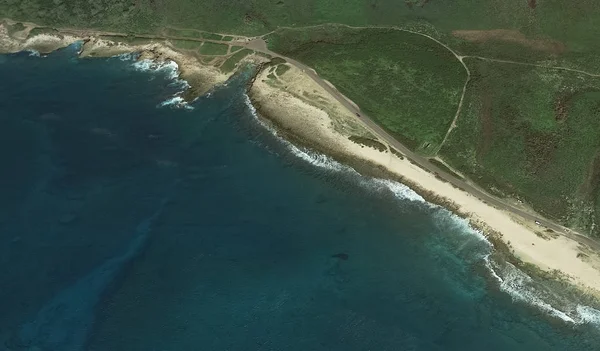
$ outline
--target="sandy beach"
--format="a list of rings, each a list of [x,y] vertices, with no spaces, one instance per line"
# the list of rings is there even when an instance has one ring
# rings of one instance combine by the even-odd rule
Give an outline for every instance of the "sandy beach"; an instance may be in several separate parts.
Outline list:
[[[289,69],[279,77],[273,67],[262,69],[249,89],[248,94],[263,116],[268,118],[278,129],[289,136],[341,160],[355,159],[382,168],[395,175],[414,190],[431,198],[469,220],[472,226],[482,230],[486,236],[493,236],[495,240],[501,240],[517,258],[554,274],[558,272],[575,285],[600,296],[600,255],[561,235],[544,232],[544,228],[537,227],[532,223],[525,223],[512,215],[487,204],[472,195],[453,186],[391,151],[384,141],[378,140],[374,133],[328,93],[300,70],[289,64]],[[27,36],[32,27],[27,27],[20,32],[9,35],[7,27],[0,22],[0,53],[11,53],[26,50],[33,50],[46,53],[65,47],[77,41],[84,41],[80,57],[106,57],[135,52],[141,53],[139,59],[157,62],[173,61],[177,63],[180,76],[192,86],[196,96],[204,94],[216,85],[224,83],[234,73],[224,74],[216,67],[201,62],[195,57],[181,53],[163,43],[152,43],[141,45],[131,45],[109,41],[91,36],[83,37],[42,34],[32,37]],[[372,140],[376,144],[386,146],[379,149],[363,145],[350,140],[351,136]],[[244,61],[265,62],[264,58],[251,56]]]
[[[351,113],[346,111],[342,105],[307,76],[297,69],[291,67],[286,73],[276,79],[268,78],[269,70],[262,71],[250,89],[249,94],[263,116],[269,119],[277,128],[322,151],[341,158],[356,158],[381,167],[396,175],[406,184],[419,193],[427,193],[438,198],[438,202],[447,205],[460,215],[467,217],[473,227],[481,229],[485,235],[504,242],[518,259],[536,266],[543,270],[566,278],[572,283],[595,295],[600,294],[600,257],[595,253],[587,250],[575,241],[559,235],[546,233],[543,228],[530,224],[524,224],[510,214],[489,205],[468,193],[457,188],[389,151],[379,151],[373,148],[358,144],[348,139],[352,134],[373,135]]]

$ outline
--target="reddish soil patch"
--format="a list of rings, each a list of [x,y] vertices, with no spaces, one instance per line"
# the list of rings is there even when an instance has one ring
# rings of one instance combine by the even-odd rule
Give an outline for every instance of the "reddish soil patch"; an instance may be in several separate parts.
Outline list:
[[[535,9],[537,6],[537,4],[536,0],[528,0],[528,5],[531,9]]]
[[[471,42],[482,43],[493,41],[501,41],[515,43],[529,48],[538,51],[546,52],[554,54],[560,54],[567,50],[565,44],[555,40],[545,39],[532,39],[528,38],[523,34],[517,30],[497,29],[492,30],[456,30],[452,32],[454,36]]]

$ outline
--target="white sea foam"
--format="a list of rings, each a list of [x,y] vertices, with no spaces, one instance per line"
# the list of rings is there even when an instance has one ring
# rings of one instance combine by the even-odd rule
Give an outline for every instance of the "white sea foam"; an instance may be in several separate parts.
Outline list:
[[[499,285],[500,284],[503,282],[503,279],[497,274],[495,269],[493,267],[490,258],[491,253],[487,253],[489,254],[485,255],[484,260],[485,264],[489,271],[493,278],[494,277]]]
[[[581,323],[586,323],[593,324],[597,326],[600,326],[600,311],[591,307],[587,306],[577,305],[576,310],[581,319]]]
[[[146,72],[167,72],[167,79],[173,81],[168,85],[180,89],[180,91],[170,98],[157,105],[157,107],[164,107],[168,106],[174,108],[183,108],[189,110],[195,109],[187,103],[180,95],[187,89],[191,87],[188,82],[179,78],[179,67],[176,62],[172,61],[158,62],[148,59],[138,60],[139,54],[129,53],[118,55],[116,57],[123,61],[134,61],[133,66],[136,70]]]
[[[435,208],[438,210],[430,214],[435,218],[434,222],[440,231],[444,233],[448,232],[452,232],[452,235],[457,235],[461,237],[459,239],[462,244],[456,248],[460,251],[466,248],[472,248],[474,243],[473,239],[479,242],[483,242],[485,247],[478,246],[477,259],[485,259],[493,247],[492,243],[488,240],[483,231],[472,227],[469,220],[458,216],[441,206],[429,204],[431,208]],[[475,257],[474,255],[470,255],[468,256]]]
[[[293,155],[311,164],[320,168],[339,171],[347,171],[357,173],[355,170],[338,162],[326,155],[309,150],[304,148],[300,148],[280,136],[277,131],[265,123],[259,118],[256,110],[247,94],[244,94],[244,101],[256,121],[262,126],[271,132],[282,143],[288,148]]]
[[[487,244],[490,250],[482,251],[481,257],[490,273],[497,281],[501,290],[511,296],[514,301],[519,301],[535,307],[542,311],[569,323],[576,324],[588,323],[600,325],[600,311],[590,307],[571,304],[566,313],[554,307],[543,299],[543,292],[535,290],[532,278],[509,263],[502,271],[492,261],[490,257],[493,245],[486,237],[483,232],[472,227],[468,220],[455,215],[440,206],[429,203],[421,196],[407,186],[398,182],[384,179],[370,178],[361,175],[352,168],[341,164],[328,156],[311,151],[301,149],[279,136],[276,131],[258,118],[257,111],[246,94],[245,102],[255,119],[284,143],[294,155],[317,167],[339,171],[349,171],[361,176],[359,184],[371,188],[385,188],[392,192],[397,198],[403,201],[409,201],[428,205],[432,208],[439,208],[438,217],[444,224],[457,227],[457,232],[468,234]]]
[[[407,186],[398,182],[393,181],[385,179],[380,179],[374,178],[367,181],[373,182],[378,185],[382,186],[388,189],[399,199],[403,200],[407,200],[421,203],[430,204],[422,197],[413,190]]]
[[[113,57],[117,58],[122,61],[135,61],[139,57],[139,53],[135,53],[134,52],[130,53],[125,53],[113,56]]]
[[[133,64],[134,68],[139,71],[150,72],[167,72],[167,78],[179,84],[185,85],[186,87],[190,87],[186,81],[179,79],[179,68],[178,64],[174,61],[169,60],[169,61],[160,62],[148,59],[136,60],[140,55],[128,53],[126,54],[116,55],[120,60],[125,61],[135,60]]]
[[[166,107],[177,108],[181,108],[189,110],[193,110],[195,108],[191,106],[180,96],[176,95],[160,103],[157,107]]]
[[[170,60],[168,61],[160,62],[148,59],[143,59],[141,60],[137,60],[133,65],[136,69],[140,71],[161,72],[167,72],[167,78],[174,80],[178,79],[179,75],[179,67],[176,62]],[[124,60],[128,60],[128,57],[124,55]]]
[[[491,275],[497,280],[500,290],[508,294],[515,301],[520,301],[536,308],[550,315],[558,318],[565,322],[573,324],[592,324],[600,327],[600,311],[592,307],[581,305],[569,300],[565,297],[561,297],[551,292],[542,290],[541,286],[536,287],[533,279],[510,263],[506,263],[505,267],[501,268],[492,261],[488,255],[484,258],[486,266],[489,270]]]
[[[27,49],[29,50],[25,50],[29,53],[29,56],[37,57],[41,57],[41,55],[39,51],[32,49]]]
[[[515,300],[521,301],[536,307],[545,312],[551,315],[559,318],[566,322],[575,323],[575,320],[564,312],[554,307],[540,297],[537,293],[541,293],[530,286],[532,282],[532,278],[509,263],[506,264],[511,268],[505,269],[504,276],[500,285],[501,290],[506,292]]]
[[[314,166],[321,168],[339,171],[348,171],[352,170],[352,169],[341,164],[329,157],[323,154],[318,153],[307,150],[303,150],[288,142],[286,144],[294,155],[300,158]]]
[[[361,185],[371,188],[385,188],[392,192],[398,199],[417,202],[425,204],[429,204],[425,199],[407,186],[398,182],[385,179],[371,178],[360,175],[354,168],[344,165],[336,161],[332,158],[326,155],[305,149],[301,149],[278,135],[276,130],[267,125],[259,119],[256,110],[247,94],[244,94],[245,103],[253,116],[259,123],[280,139],[281,142],[285,144],[294,155],[317,167],[333,170],[349,172],[360,176],[360,181]]]

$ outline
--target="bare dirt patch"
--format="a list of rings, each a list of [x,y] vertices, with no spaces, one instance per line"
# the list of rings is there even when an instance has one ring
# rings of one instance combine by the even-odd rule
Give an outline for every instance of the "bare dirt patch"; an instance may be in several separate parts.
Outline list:
[[[532,39],[528,38],[523,34],[517,30],[499,29],[492,30],[456,30],[452,32],[454,36],[471,42],[482,43],[493,41],[501,41],[515,43],[532,49],[538,51],[546,52],[554,54],[560,54],[566,51],[566,46],[561,42],[555,40],[545,39]]]
[[[535,0],[528,0],[528,5],[531,9],[535,9],[537,6],[537,1]]]

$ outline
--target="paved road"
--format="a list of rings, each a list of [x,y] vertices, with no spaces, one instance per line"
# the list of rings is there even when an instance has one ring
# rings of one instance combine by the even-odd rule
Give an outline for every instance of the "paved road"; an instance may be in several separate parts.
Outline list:
[[[203,41],[240,46],[281,58],[300,69],[310,77],[366,125],[371,131],[423,169],[436,174],[441,178],[455,186],[468,192],[485,202],[495,207],[515,214],[532,223],[538,222],[543,227],[551,229],[559,234],[587,245],[600,251],[600,243],[584,235],[578,233],[547,219],[514,206],[502,200],[487,193],[480,188],[468,182],[454,177],[430,162],[427,158],[413,152],[389,134],[366,115],[356,106],[347,99],[336,89],[320,78],[316,72],[309,67],[295,60],[270,51],[262,37],[250,38],[246,41],[226,41],[172,36],[135,34],[135,37],[151,39],[178,39],[194,41]],[[128,37],[126,33],[92,30],[85,30],[70,28],[60,28],[59,31],[66,33],[70,32],[82,36],[91,35],[89,34]],[[444,44],[433,38],[421,33],[413,32],[413,33],[425,36],[445,47],[455,55],[468,70],[462,59],[468,57],[499,62],[532,65],[536,64],[531,64],[472,56],[460,56]],[[594,76],[599,75],[573,69],[560,67],[553,67],[557,69],[567,70]]]
[[[277,57],[281,58],[300,69],[311,78],[320,86],[328,92],[348,110],[360,119],[369,129],[392,147],[399,151],[416,164],[427,171],[437,174],[441,178],[455,186],[468,192],[485,202],[499,209],[513,213],[532,223],[539,222],[541,226],[551,229],[560,234],[576,241],[587,245],[595,249],[600,250],[600,243],[586,236],[582,235],[542,217],[523,210],[487,193],[478,187],[463,180],[458,179],[454,176],[449,174],[432,163],[426,158],[410,150],[393,137],[377,124],[369,117],[360,111],[358,107],[348,101],[338,90],[331,86],[319,76],[314,70],[300,62],[268,50],[265,42],[261,39],[256,39],[249,42],[236,44]]]
[[[547,219],[514,206],[502,200],[487,193],[480,188],[468,182],[461,180],[439,168],[424,157],[410,150],[393,137],[366,115],[355,105],[336,89],[323,80],[313,69],[300,62],[269,50],[263,38],[257,38],[247,41],[224,41],[156,35],[136,35],[136,37],[152,39],[178,39],[196,41],[205,41],[240,46],[277,57],[281,58],[300,69],[330,94],[359,119],[375,134],[420,167],[438,176],[449,183],[470,193],[485,202],[499,209],[513,213],[532,223],[538,222],[543,227],[551,229],[559,234],[596,249],[600,251],[600,243],[584,235],[578,233]],[[128,36],[124,33],[93,31],[95,35]],[[63,32],[73,32],[84,35],[90,32],[88,31],[69,29],[62,29]],[[587,72],[579,72],[588,74]]]

